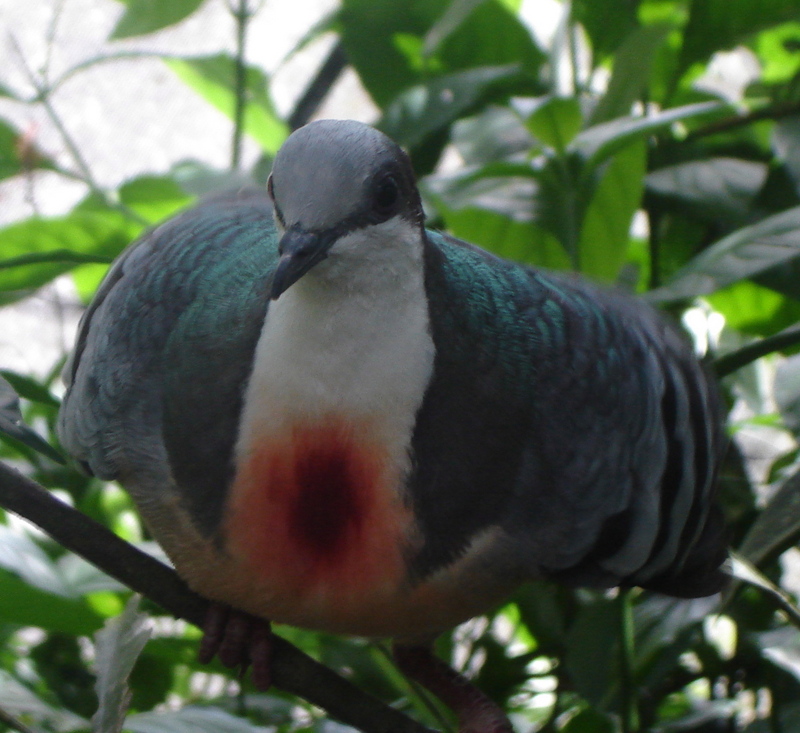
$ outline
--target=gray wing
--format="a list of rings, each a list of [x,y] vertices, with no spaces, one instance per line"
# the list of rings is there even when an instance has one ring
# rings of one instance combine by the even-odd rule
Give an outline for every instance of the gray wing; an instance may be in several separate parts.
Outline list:
[[[66,392],[59,418],[59,434],[64,447],[93,473],[105,479],[117,479],[139,491],[166,491],[168,486],[193,486],[188,502],[197,507],[209,501],[212,510],[221,504],[231,469],[231,458],[239,412],[255,346],[268,304],[266,285],[277,257],[277,239],[266,194],[253,189],[213,197],[155,229],[124,253],[111,268],[82,321],[75,353],[65,369]],[[198,523],[209,529],[203,512]],[[191,423],[192,441],[188,440],[187,421]]]
[[[584,585],[640,584],[687,596],[715,592],[720,582],[717,571],[724,554],[719,518],[712,492],[722,441],[714,389],[682,340],[646,304],[598,290],[575,279],[542,273],[516,266],[444,237],[433,235],[429,263],[433,334],[437,349],[435,376],[421,409],[415,440],[418,453],[442,451],[445,464],[414,475],[413,495],[425,520],[427,542],[417,565],[423,573],[462,551],[468,541],[486,527],[501,526],[530,574],[544,573]]]

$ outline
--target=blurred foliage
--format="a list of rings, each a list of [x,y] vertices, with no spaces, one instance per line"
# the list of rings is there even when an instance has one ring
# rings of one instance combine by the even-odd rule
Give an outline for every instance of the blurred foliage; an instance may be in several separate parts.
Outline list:
[[[735,585],[724,598],[679,601],[637,591],[618,594],[566,589],[543,581],[526,586],[491,617],[474,620],[438,640],[438,651],[507,708],[518,731],[800,731],[800,632],[789,622],[796,600],[800,529],[800,365],[795,328],[751,352],[754,339],[772,336],[800,320],[800,24],[797,0],[572,0],[547,44],[532,29],[515,0],[343,0],[338,10],[302,41],[335,32],[361,83],[381,112],[376,124],[409,150],[419,175],[430,222],[500,254],[536,265],[579,270],[590,277],[641,293],[683,321],[709,359],[723,356],[738,369],[722,381],[733,441],[720,481],[734,549],[757,568],[757,583]],[[146,620],[120,585],[15,518],[0,512],[0,731],[16,722],[37,731],[71,731],[96,730],[165,731],[341,731],[317,710],[276,690],[263,694],[196,661],[197,630],[147,609],[158,621],[148,643]],[[196,195],[248,179],[263,184],[271,158],[290,129],[270,100],[268,73],[246,64],[242,42],[238,55],[164,56],[164,62],[185,84],[231,119],[234,152],[230,172],[192,164],[127,182],[114,191],[101,188],[65,136],[73,164],[59,165],[10,122],[0,119],[0,178],[27,176],[35,187],[40,170],[85,183],[85,199],[58,218],[31,218],[0,229],[0,302],[12,303],[66,272],[86,297],[98,282],[98,263],[108,263],[142,231],[192,202]],[[0,455],[77,507],[137,544],[147,540],[124,492],[60,465],[37,433],[54,444],[56,366],[45,380],[6,371],[0,386]],[[281,627],[287,638],[372,693],[436,727],[440,720],[399,675],[380,644]],[[111,39],[147,34],[191,17],[201,0],[126,0]],[[61,123],[49,101],[60,83],[40,78],[30,99],[0,81],[0,95],[23,105],[39,106]],[[755,77],[721,91],[713,81],[731,52],[758,68]],[[252,170],[237,170],[239,141],[246,134],[260,145],[264,156]],[[242,2],[232,6],[243,38],[251,10]],[[85,61],[65,78],[118,57]],[[322,83],[317,104],[330,89],[336,75]]]

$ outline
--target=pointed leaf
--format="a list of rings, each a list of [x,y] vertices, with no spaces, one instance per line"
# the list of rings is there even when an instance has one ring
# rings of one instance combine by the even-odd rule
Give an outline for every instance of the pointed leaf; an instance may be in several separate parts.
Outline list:
[[[564,151],[580,130],[583,122],[579,101],[574,97],[546,96],[537,101],[526,121],[526,127],[532,134],[542,142],[560,153]]]
[[[0,261],[0,300],[9,301],[20,297],[45,284],[57,276],[71,269],[79,262],[111,261],[141,231],[141,225],[133,223],[117,210],[75,211],[67,216],[49,219],[28,219],[0,230],[4,259]]]
[[[626,117],[595,125],[581,132],[576,138],[570,148],[579,154],[587,163],[587,169],[592,169],[636,138],[643,137],[667,127],[675,123],[703,116],[718,114],[729,107],[725,104],[715,101],[692,104],[670,109],[645,117]]]
[[[796,543],[800,535],[800,470],[786,480],[754,522],[741,544],[739,554],[757,566],[768,558],[772,557]]]
[[[768,172],[767,164],[758,162],[725,157],[719,157],[682,163],[658,169],[648,175],[646,181],[648,191],[685,203],[704,218],[716,221],[723,219],[730,222],[743,221],[748,215],[751,204],[765,183]]]
[[[126,10],[117,23],[109,39],[121,39],[150,33],[180,22],[197,10],[204,0],[170,0],[166,2],[162,0],[121,0],[126,6]]]
[[[654,302],[663,303],[708,294],[738,280],[750,277],[790,258],[800,255],[800,205],[775,215],[768,217],[753,225],[739,229],[711,246],[676,273],[666,285],[648,294],[648,298]]]
[[[612,76],[606,91],[592,113],[590,124],[595,125],[631,114],[633,104],[642,99],[651,75],[653,62],[663,43],[669,30],[669,26],[662,24],[639,27],[628,35],[614,55],[614,63]]]
[[[193,201],[194,197],[186,193],[174,179],[164,176],[142,176],[122,184],[118,192],[121,202],[149,222],[154,224],[160,222],[184,208],[188,207]]]
[[[230,118],[234,119],[236,104],[236,62],[232,56],[225,54],[211,56],[186,58],[164,58],[165,63],[181,80],[216,108]],[[253,66],[247,66],[245,71],[246,77],[245,85],[246,101],[244,116],[244,131],[260,144],[265,152],[274,155],[288,134],[288,129],[278,116],[268,94],[268,79],[261,70]]]
[[[72,598],[77,597],[73,591],[65,585],[55,564],[47,555],[30,537],[20,532],[16,532],[6,525],[0,525],[0,567],[16,574],[27,583],[43,591],[66,598]]]
[[[92,719],[92,730],[98,733],[117,733],[122,730],[131,696],[128,680],[132,670],[151,634],[149,616],[138,611],[140,596],[132,596],[122,614],[106,623],[103,629],[96,634],[96,669],[97,677],[96,690],[99,702],[98,709]]]
[[[633,217],[640,204],[646,169],[646,147],[642,140],[635,142],[615,155],[602,171],[602,177],[596,186],[583,220],[579,246],[581,271],[594,278],[610,282],[615,281],[626,258],[628,249],[630,228]]]

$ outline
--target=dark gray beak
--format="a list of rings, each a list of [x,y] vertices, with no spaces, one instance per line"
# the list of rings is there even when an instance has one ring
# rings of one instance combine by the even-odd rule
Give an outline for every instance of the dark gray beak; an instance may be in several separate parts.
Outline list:
[[[270,299],[275,300],[293,284],[309,271],[316,264],[325,259],[330,248],[338,238],[334,232],[310,232],[299,229],[291,228],[284,233],[279,243],[279,249],[280,259],[274,272],[270,290]]]

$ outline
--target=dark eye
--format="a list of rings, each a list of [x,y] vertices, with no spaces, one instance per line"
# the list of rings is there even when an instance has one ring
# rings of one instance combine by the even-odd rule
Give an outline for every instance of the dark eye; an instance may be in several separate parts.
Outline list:
[[[387,176],[378,181],[375,190],[373,200],[373,208],[375,212],[383,215],[391,213],[397,205],[399,198],[399,189],[396,181],[392,176]]]

